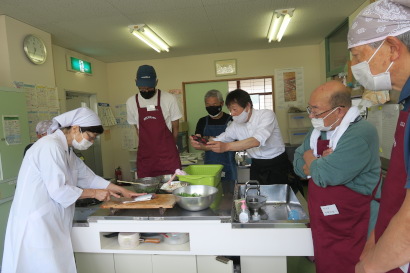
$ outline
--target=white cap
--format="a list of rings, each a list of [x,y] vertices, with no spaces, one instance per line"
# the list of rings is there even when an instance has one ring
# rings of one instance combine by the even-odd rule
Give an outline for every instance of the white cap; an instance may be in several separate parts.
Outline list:
[[[53,122],[48,131],[48,133],[52,133],[59,128],[63,128],[76,125],[82,127],[97,126],[102,125],[101,121],[96,113],[90,109],[85,107],[82,107],[62,114],[52,119]]]

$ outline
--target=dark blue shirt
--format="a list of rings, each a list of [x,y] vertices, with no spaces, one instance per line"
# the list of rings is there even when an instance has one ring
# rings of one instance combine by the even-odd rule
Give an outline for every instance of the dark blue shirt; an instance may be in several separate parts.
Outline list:
[[[409,144],[410,138],[410,120],[408,116],[406,123],[404,139],[404,156],[407,175],[406,185],[405,188],[409,189],[410,187],[410,178],[409,174],[410,166],[410,142]],[[399,103],[402,103],[404,107],[405,108],[401,111],[408,111],[410,107],[410,77],[405,84],[400,94],[399,101]]]

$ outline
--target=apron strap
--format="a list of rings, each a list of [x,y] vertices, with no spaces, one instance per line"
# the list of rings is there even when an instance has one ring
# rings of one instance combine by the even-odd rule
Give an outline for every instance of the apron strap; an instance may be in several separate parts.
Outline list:
[[[382,183],[381,184],[382,178],[382,171],[380,171],[380,173],[379,180],[375,188],[373,189],[372,194],[372,200],[376,200],[374,201],[380,202],[380,198],[376,198],[376,195],[378,190]]]

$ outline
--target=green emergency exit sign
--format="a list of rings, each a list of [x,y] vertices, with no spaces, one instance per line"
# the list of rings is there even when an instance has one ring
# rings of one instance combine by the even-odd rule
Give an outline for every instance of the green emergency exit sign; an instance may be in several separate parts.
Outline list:
[[[77,58],[71,57],[70,56],[71,65],[71,69],[74,71],[89,74],[91,75],[92,73],[91,63]]]

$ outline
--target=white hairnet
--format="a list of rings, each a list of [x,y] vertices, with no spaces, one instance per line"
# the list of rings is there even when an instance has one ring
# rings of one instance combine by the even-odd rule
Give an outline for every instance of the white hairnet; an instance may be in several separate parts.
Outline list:
[[[50,120],[42,120],[44,121],[40,121],[36,126],[36,133],[39,135],[43,135],[41,134],[47,133],[48,129],[52,124],[52,121]]]
[[[82,107],[62,114],[52,119],[53,123],[49,128],[48,133],[54,132],[57,129],[76,125],[82,127],[97,126],[102,124],[97,114],[90,109],[85,107]]]
[[[355,19],[348,32],[348,48],[350,48],[375,42],[384,40],[388,36],[396,36],[404,33],[410,30],[410,0],[379,0],[365,7]]]

